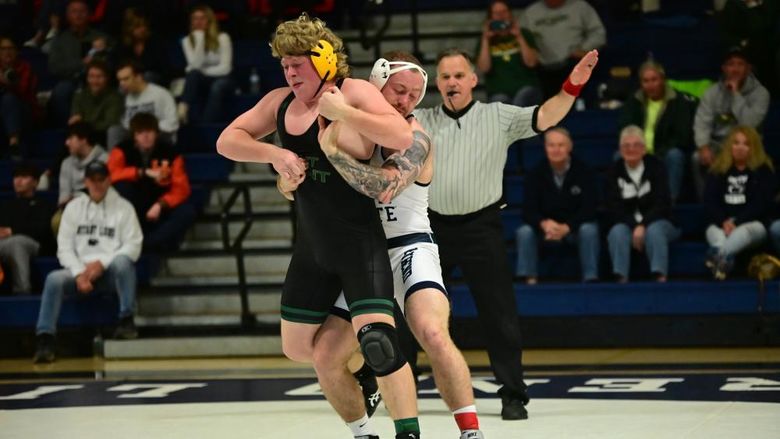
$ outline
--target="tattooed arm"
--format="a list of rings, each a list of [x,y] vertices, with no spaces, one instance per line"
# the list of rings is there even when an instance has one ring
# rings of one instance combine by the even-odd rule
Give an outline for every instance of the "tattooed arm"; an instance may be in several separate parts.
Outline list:
[[[364,164],[339,149],[336,143],[339,129],[337,122],[331,124],[326,130],[320,141],[322,149],[330,162],[349,185],[359,192],[383,203],[389,202],[418,177],[428,156],[431,144],[430,139],[419,126],[413,132],[413,144],[403,152],[396,152],[386,159],[381,168]]]

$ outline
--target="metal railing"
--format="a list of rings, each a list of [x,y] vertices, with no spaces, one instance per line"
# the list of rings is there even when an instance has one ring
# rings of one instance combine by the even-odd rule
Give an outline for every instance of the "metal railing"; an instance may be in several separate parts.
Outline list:
[[[247,328],[253,327],[257,322],[249,307],[248,287],[245,263],[245,255],[243,243],[252,226],[254,221],[252,209],[249,184],[242,184],[235,187],[226,201],[220,214],[221,236],[224,250],[231,253],[236,257],[241,307],[241,323],[242,327]],[[242,197],[243,205],[242,215],[244,224],[234,240],[231,241],[230,232],[229,228],[231,216],[230,212],[240,195]]]

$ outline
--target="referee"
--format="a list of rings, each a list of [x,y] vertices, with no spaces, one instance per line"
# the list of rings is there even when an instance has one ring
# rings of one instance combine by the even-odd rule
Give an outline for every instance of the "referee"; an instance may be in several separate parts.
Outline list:
[[[433,180],[430,187],[430,218],[440,251],[443,271],[446,275],[459,265],[475,302],[482,327],[485,332],[489,357],[494,375],[502,385],[498,392],[502,399],[502,419],[507,420],[527,419],[528,415],[525,405],[529,402],[523,377],[520,332],[512,276],[507,259],[507,250],[503,239],[501,218],[502,178],[509,145],[517,140],[533,136],[555,125],[568,113],[581,89],[588,80],[598,60],[598,51],[588,52],[573,69],[560,92],[540,106],[521,107],[499,103],[486,104],[473,100],[472,90],[478,84],[473,63],[468,53],[456,48],[446,50],[438,55],[436,84],[443,100],[440,106],[415,111],[415,115],[432,138],[437,148]]]

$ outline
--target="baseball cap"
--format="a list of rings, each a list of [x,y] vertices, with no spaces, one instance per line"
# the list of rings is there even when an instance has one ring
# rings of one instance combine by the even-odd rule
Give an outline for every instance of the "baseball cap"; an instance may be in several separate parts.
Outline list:
[[[102,162],[97,160],[93,160],[86,166],[84,174],[86,178],[90,178],[100,176],[104,178],[109,175],[109,171],[106,165]]]
[[[750,59],[742,46],[733,46],[728,48],[723,58],[724,63],[728,61],[732,58],[741,58],[750,64]]]

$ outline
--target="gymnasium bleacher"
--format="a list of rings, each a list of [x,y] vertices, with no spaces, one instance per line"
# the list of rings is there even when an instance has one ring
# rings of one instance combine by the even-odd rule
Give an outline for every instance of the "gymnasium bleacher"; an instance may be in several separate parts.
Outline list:
[[[558,318],[562,319],[619,316],[627,317],[756,316],[758,299],[756,282],[745,277],[744,270],[735,280],[712,282],[705,266],[704,213],[700,205],[687,202],[674,206],[674,220],[684,233],[670,248],[670,283],[658,284],[643,280],[642,263],[633,263],[637,281],[624,285],[611,283],[607,271],[606,242],[602,239],[602,283],[578,284],[579,268],[575,249],[546,248],[540,261],[540,284],[532,287],[517,282],[518,313],[525,318]],[[650,52],[665,65],[670,77],[683,79],[714,78],[718,72],[720,51],[714,17],[701,12],[702,1],[687,2],[691,8],[672,7],[674,13],[658,14],[625,22],[611,16],[605,1],[595,1],[607,25],[609,45],[602,53],[601,63],[588,93],[594,94],[595,85],[606,79],[610,66],[637,66]],[[265,188],[263,178],[244,170],[241,179],[230,176],[240,170],[231,162],[216,154],[214,144],[225,124],[185,125],[179,130],[177,146],[184,153],[202,228],[214,223],[226,187],[240,186],[241,180],[259,184],[250,190]],[[575,155],[602,172],[613,159],[617,144],[617,110],[590,109],[570,113],[562,124],[572,132]],[[247,94],[249,72],[259,72],[262,94],[285,84],[276,60],[272,57],[266,40],[234,40],[234,74],[241,92],[232,97],[227,117],[232,118],[251,107],[260,96]],[[523,175],[545,157],[540,137],[520,142],[510,148],[505,169],[505,199],[507,206],[503,213],[507,251],[513,268],[516,260],[515,231],[520,222],[523,197]],[[234,282],[211,287],[208,281],[188,289],[185,285],[167,287],[153,280],[170,269],[167,255],[145,255],[139,263],[140,302],[150,297],[182,294],[203,296],[232,288],[237,298],[239,285]],[[111,326],[115,320],[116,298],[109,296],[66,297],[59,324],[64,328]],[[0,331],[31,332],[38,315],[40,294],[28,296],[0,295]],[[42,169],[51,168],[64,145],[64,131],[40,128],[28,145],[27,156]],[[420,19],[431,20],[433,15],[443,15],[435,25],[447,20],[446,13],[473,14],[475,24],[483,17],[482,3],[474,0],[440,1],[417,1],[420,12],[430,12]],[[477,310],[457,272],[450,290],[455,323],[472,321]],[[780,101],[774,100],[764,126],[765,145],[773,158],[780,161]],[[246,255],[259,257],[289,255],[292,244],[285,234],[278,243],[246,248]],[[43,90],[54,83],[46,71],[46,57],[26,47],[19,55],[33,64]],[[372,64],[361,45],[357,31],[345,31],[348,47],[353,50],[356,75]],[[279,276],[250,278],[247,282],[252,294],[279,294]],[[34,283],[40,289],[47,273],[59,267],[55,257],[39,256],[33,263]],[[221,326],[250,333],[278,333],[278,319],[247,328],[236,318]],[[195,318],[181,331],[161,323],[140,324],[142,338],[153,333],[181,335],[199,323]],[[760,301],[763,313],[776,317],[780,311],[777,282],[768,283],[766,299]],[[0,198],[12,197],[10,160],[0,160]],[[265,222],[287,220],[286,210],[252,213],[255,227],[263,229]],[[233,255],[226,248],[215,248],[198,254],[208,259]],[[184,63],[176,40],[167,45],[170,57]],[[435,85],[430,84],[426,104],[438,102]],[[407,7],[389,8],[403,21],[408,15]],[[776,335],[749,340],[754,343],[776,343]],[[697,333],[696,342],[718,344],[716,340]],[[435,53],[425,53],[424,61],[430,73]],[[44,195],[56,201],[56,181]],[[480,29],[476,26],[464,31],[468,37]],[[392,48],[392,43],[383,42],[379,52]],[[201,326],[212,328],[220,324],[209,321]],[[530,1],[511,2],[520,8]],[[533,344],[533,333],[524,336]],[[451,34],[463,34],[459,30],[450,29]]]

